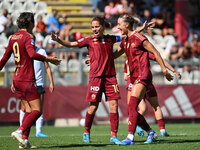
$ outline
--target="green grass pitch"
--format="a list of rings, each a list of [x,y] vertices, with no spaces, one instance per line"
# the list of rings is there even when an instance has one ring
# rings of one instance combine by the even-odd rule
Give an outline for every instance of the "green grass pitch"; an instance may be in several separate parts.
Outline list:
[[[87,144],[82,142],[82,137],[84,129],[83,127],[60,127],[44,126],[42,131],[50,136],[47,138],[41,138],[35,137],[35,127],[33,127],[30,136],[29,140],[33,145],[37,146],[38,150],[81,150],[134,150],[138,149],[141,150],[200,150],[200,124],[166,124],[166,128],[171,137],[159,137],[157,141],[153,143],[149,144],[143,144],[147,137],[147,135],[145,132],[145,137],[140,137],[137,135],[135,135],[135,145],[127,146],[123,146],[113,145],[109,143],[110,135],[110,125],[93,126],[91,132],[91,143]],[[0,150],[14,150],[18,149],[18,143],[10,137],[11,132],[18,128],[15,126],[10,126],[6,127],[0,127]],[[119,125],[119,131],[118,136],[121,140],[125,138],[127,134],[127,125]],[[157,124],[150,126],[156,131],[158,135],[160,135]]]

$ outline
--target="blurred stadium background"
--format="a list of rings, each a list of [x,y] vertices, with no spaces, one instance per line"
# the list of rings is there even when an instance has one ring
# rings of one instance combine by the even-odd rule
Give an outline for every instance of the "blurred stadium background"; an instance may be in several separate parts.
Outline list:
[[[200,0],[138,0],[74,0],[0,0],[0,56],[2,58],[10,37],[17,29],[16,20],[20,13],[24,11],[32,11],[35,15],[35,26],[34,33],[36,36],[36,41],[39,47],[44,47],[50,56],[56,56],[63,59],[59,67],[51,66],[56,87],[53,94],[48,93],[48,80],[45,74],[46,96],[44,110],[44,117],[47,125],[55,125],[59,126],[72,125],[80,125],[80,119],[84,118],[88,105],[85,101],[89,71],[89,66],[85,65],[84,61],[87,57],[88,52],[87,49],[71,49],[63,47],[50,39],[50,34],[53,30],[49,28],[51,21],[52,14],[54,14],[54,19],[58,19],[59,27],[53,31],[59,31],[60,37],[66,40],[73,41],[89,36],[92,32],[90,23],[93,16],[104,16],[111,25],[111,28],[106,29],[106,33],[115,35],[120,34],[116,27],[116,20],[119,15],[127,13],[140,19],[139,27],[146,20],[155,22],[156,26],[152,31],[145,31],[144,33],[165,59],[177,69],[182,75],[182,79],[177,81],[176,77],[172,83],[165,80],[158,64],[152,61],[151,69],[153,76],[153,81],[156,86],[161,107],[165,117],[169,121],[183,122],[188,120],[197,122],[200,117],[200,93],[199,95],[200,71],[199,63],[200,57],[200,43],[199,39],[200,35]],[[9,62],[0,73],[0,125],[16,124],[18,120],[19,106],[19,101],[14,94],[11,93],[10,88],[15,68],[14,61],[11,57]],[[118,81],[122,98],[119,105],[120,116],[123,122],[126,123],[127,114],[126,109],[126,95],[125,82],[123,78],[124,60],[125,62],[125,55],[115,61]],[[108,104],[103,102],[100,106],[96,116],[96,123],[105,124],[108,122]],[[154,114],[150,107],[149,112],[146,117],[148,121],[154,123]],[[114,4],[112,14],[108,13],[112,2]],[[119,46],[116,43],[114,50]],[[7,25],[3,25],[6,21]]]

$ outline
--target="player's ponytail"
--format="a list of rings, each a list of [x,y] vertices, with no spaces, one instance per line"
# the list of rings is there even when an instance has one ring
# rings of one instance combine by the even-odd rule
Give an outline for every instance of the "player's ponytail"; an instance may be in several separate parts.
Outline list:
[[[118,18],[122,18],[123,21],[129,23],[129,28],[132,29],[133,29],[133,25],[135,24],[139,24],[140,22],[139,18],[135,18],[129,15],[126,14],[121,16]]]
[[[100,24],[101,25],[106,27],[107,28],[111,27],[110,26],[110,24],[106,21],[105,20],[103,17],[95,17],[92,19],[92,23],[94,21],[98,21]]]

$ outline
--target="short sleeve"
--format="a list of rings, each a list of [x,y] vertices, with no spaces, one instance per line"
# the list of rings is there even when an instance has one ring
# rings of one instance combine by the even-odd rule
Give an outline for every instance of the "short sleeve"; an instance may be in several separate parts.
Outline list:
[[[77,41],[77,42],[79,46],[79,48],[85,47],[89,45],[89,38],[81,38],[81,39]]]
[[[138,45],[140,45],[146,40],[148,40],[147,37],[137,32],[134,34],[136,39],[137,39]]]
[[[155,55],[149,52],[149,59],[151,60],[155,60]]]

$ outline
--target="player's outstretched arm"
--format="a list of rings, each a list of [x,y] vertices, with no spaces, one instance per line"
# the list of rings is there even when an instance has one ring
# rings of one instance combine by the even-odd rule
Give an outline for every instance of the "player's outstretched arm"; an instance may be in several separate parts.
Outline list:
[[[52,33],[51,34],[51,39],[66,47],[70,47],[68,48],[73,47],[78,47],[78,43],[75,41],[76,42],[71,42],[62,40],[59,38],[57,32],[56,34]]]
[[[47,62],[44,62],[44,63],[46,70],[50,83],[49,87],[49,91],[52,93],[54,90],[54,85],[53,78],[50,66],[49,65]]]
[[[137,28],[137,29],[134,30],[137,32],[142,32],[143,30],[154,29],[152,28],[156,25],[155,24],[154,22],[149,22],[145,21],[142,26]]]
[[[143,47],[148,51],[149,51],[149,52],[154,54],[156,60],[159,64],[160,65],[163,72],[163,73],[168,81],[169,81],[173,80],[173,76],[166,70],[166,67],[162,58],[160,54],[156,49],[149,41],[145,40],[143,43]]]
[[[114,59],[118,58],[119,57],[124,53],[124,49],[119,46],[117,50],[115,51],[113,55],[114,55]]]
[[[176,71],[166,60],[163,60],[166,67],[175,74],[178,79],[181,79],[181,75],[180,72]]]
[[[60,64],[61,61],[62,60],[55,57],[46,57],[44,61],[49,62],[57,66],[58,65]]]

